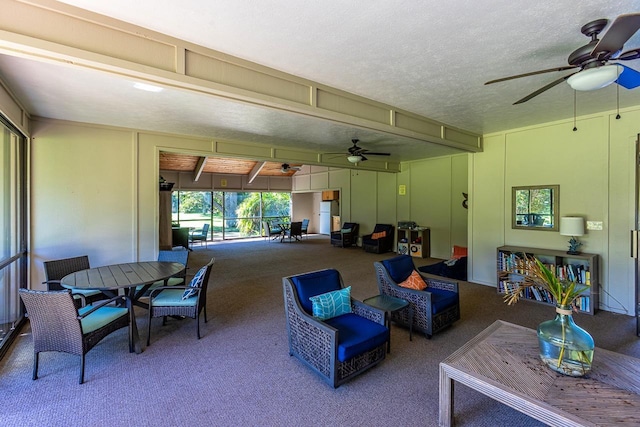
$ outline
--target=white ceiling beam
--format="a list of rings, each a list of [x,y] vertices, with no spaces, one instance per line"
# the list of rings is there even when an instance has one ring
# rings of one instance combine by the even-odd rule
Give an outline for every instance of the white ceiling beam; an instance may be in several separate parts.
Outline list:
[[[198,181],[204,169],[207,159],[206,155],[205,157],[199,157],[198,161],[194,170],[194,174],[193,181],[196,182]]]
[[[262,169],[266,164],[267,163],[263,161],[261,162],[257,162],[248,175],[248,183],[252,183]]]

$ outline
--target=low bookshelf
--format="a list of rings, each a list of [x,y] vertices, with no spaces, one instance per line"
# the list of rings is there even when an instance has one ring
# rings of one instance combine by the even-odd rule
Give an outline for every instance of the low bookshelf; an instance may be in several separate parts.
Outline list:
[[[522,264],[525,253],[528,257],[534,257],[538,259],[549,268],[559,277],[575,280],[579,284],[586,284],[590,285],[576,301],[580,313],[593,315],[599,309],[599,283],[598,254],[581,253],[577,255],[571,255],[563,251],[513,246],[503,246],[497,248],[497,271],[498,279],[497,292],[504,295],[507,289],[513,289],[522,281],[523,275],[518,267]],[[541,289],[531,287],[524,290],[521,299],[526,299],[549,305],[555,305],[553,298]],[[510,272],[507,277],[503,277],[506,271]]]

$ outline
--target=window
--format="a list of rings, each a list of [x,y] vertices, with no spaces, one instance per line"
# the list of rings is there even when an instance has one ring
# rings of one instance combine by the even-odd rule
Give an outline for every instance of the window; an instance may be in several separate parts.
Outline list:
[[[211,235],[209,239],[216,240],[253,237],[262,236],[262,221],[282,220],[289,221],[291,210],[291,193],[263,192],[214,192],[192,191],[174,191],[172,197],[172,221],[182,227],[201,228],[206,223],[210,224]]]
[[[18,294],[18,289],[26,286],[27,277],[26,246],[26,138],[0,116],[0,196],[2,200],[0,207],[0,355],[4,354],[15,335],[18,326],[24,319]]]

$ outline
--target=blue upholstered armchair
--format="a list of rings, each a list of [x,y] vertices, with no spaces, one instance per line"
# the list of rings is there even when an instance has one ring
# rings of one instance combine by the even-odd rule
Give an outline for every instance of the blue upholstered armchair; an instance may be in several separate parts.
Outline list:
[[[393,296],[407,300],[413,307],[414,314],[413,319],[413,330],[421,331],[429,338],[434,334],[449,326],[460,318],[458,282],[441,277],[437,277],[418,272],[427,285],[426,289],[422,290],[411,289],[398,285],[408,279],[415,269],[412,258],[407,255],[401,255],[396,257],[374,263],[380,294]],[[392,321],[408,327],[408,310],[403,310],[392,314]]]
[[[395,227],[390,224],[376,224],[372,233],[362,237],[362,246],[365,251],[378,254],[387,252],[392,250],[394,245],[395,237],[394,230],[395,232]]]
[[[296,356],[300,360],[315,371],[328,383],[336,387],[377,364],[385,358],[389,332],[384,325],[384,312],[350,298],[349,292],[350,288],[344,288],[340,273],[334,269],[326,269],[283,278],[284,297],[290,355]]]
[[[345,222],[340,231],[331,232],[330,237],[330,241],[333,246],[350,247],[357,244],[358,235],[359,229],[359,224],[351,222]]]

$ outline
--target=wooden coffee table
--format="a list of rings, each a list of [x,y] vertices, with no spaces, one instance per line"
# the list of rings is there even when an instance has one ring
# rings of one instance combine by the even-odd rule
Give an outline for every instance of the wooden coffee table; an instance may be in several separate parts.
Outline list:
[[[596,348],[591,372],[587,376],[579,378],[560,375],[547,367],[540,361],[536,331],[502,321],[497,321],[440,363],[440,391],[439,426],[449,426],[453,424],[454,381],[461,383],[542,422],[552,426],[604,426],[615,425],[640,426],[640,359]]]

